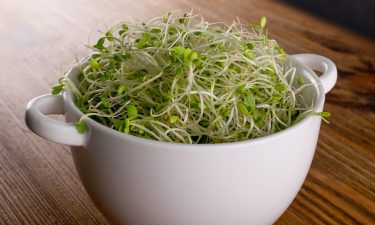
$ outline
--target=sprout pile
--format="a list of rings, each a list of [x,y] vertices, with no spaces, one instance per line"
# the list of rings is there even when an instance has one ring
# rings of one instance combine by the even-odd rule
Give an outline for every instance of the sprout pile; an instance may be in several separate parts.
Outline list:
[[[70,89],[74,95],[76,105],[85,115],[76,126],[80,133],[85,132],[84,117],[89,117],[101,124],[121,132],[135,136],[167,142],[186,143],[215,143],[234,142],[263,136],[280,131],[292,125],[307,115],[312,113],[313,107],[305,105],[301,99],[300,93],[305,86],[303,79],[296,74],[296,68],[287,63],[287,55],[277,42],[268,38],[266,30],[266,18],[262,17],[257,25],[246,25],[237,20],[230,25],[206,22],[200,15],[186,14],[182,16],[177,16],[167,13],[161,17],[155,18],[146,23],[132,21],[120,23],[112,27],[92,46],[93,53],[80,63],[81,71],[76,84],[65,77],[52,91],[56,95],[64,88]],[[320,116],[328,116],[326,112]]]

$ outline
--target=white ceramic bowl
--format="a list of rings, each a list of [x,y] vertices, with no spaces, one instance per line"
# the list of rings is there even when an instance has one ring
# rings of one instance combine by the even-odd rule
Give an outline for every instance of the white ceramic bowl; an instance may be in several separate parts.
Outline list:
[[[29,128],[38,135],[52,141],[70,145],[74,162],[80,177],[88,193],[107,219],[114,224],[133,225],[252,225],[272,224],[286,209],[295,197],[304,181],[309,169],[316,147],[321,121],[320,116],[308,116],[295,125],[277,133],[256,139],[232,143],[195,145],[160,142],[141,138],[121,133],[106,127],[90,119],[85,120],[89,132],[82,134],[77,133],[74,123],[83,115],[75,105],[71,93],[65,89],[62,95],[55,96],[49,95],[39,96],[28,103],[26,111],[26,122]],[[314,102],[317,111],[322,111],[326,93],[334,86],[337,76],[336,68],[333,62],[325,57],[309,54],[292,55],[291,60],[304,77],[306,83],[313,83],[303,94],[306,102]],[[56,121],[44,116],[48,114],[64,114],[67,123]],[[68,76],[73,80],[78,73],[78,69],[73,69]],[[318,78],[312,69],[320,71],[324,74]]]

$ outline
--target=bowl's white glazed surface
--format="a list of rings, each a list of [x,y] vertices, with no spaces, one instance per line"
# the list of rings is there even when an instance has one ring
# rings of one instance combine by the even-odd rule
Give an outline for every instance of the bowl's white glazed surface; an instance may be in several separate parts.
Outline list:
[[[36,98],[29,103],[26,113],[26,121],[31,130],[41,136],[53,141],[71,145],[73,159],[81,179],[90,196],[103,213],[113,224],[134,225],[252,225],[272,224],[287,208],[298,192],[308,172],[315,150],[318,138],[321,121],[319,116],[309,116],[290,128],[268,136],[235,143],[195,145],[160,142],[127,135],[108,128],[89,119],[85,121],[89,131],[84,134],[78,134],[73,124],[83,115],[75,106],[70,92],[66,91],[61,96],[46,95]],[[305,100],[315,102],[317,112],[323,110],[324,96],[334,85],[337,74],[335,66],[329,59],[316,55],[304,54],[294,56],[294,63],[307,82],[314,84],[304,92]],[[53,121],[42,114],[63,113],[68,123]],[[324,72],[319,79],[310,68]],[[69,77],[74,78],[78,71],[73,69]]]

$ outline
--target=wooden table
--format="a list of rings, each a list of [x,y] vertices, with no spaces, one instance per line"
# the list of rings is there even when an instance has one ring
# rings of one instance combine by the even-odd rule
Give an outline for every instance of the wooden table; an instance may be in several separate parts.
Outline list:
[[[330,23],[276,2],[248,0],[215,1],[193,0],[189,2],[182,0],[138,0],[134,1],[108,0],[67,0],[63,1],[53,0],[20,0],[2,2],[0,10],[0,224],[16,225],[21,224],[108,224],[90,200],[82,186],[74,167],[68,146],[59,145],[39,138],[26,128],[24,121],[25,104],[34,97],[48,93],[64,70],[75,58],[77,53],[84,52],[81,46],[87,44],[91,35],[91,44],[98,35],[96,29],[117,21],[132,18],[146,20],[172,10],[181,9],[182,13],[191,9],[202,14],[210,21],[224,21],[229,23],[238,16],[246,23],[255,22],[263,15],[267,16],[271,36],[278,40],[289,53],[316,53],[331,58],[338,66],[339,76],[336,86],[326,97],[326,110],[332,112],[331,125],[323,124],[315,157],[310,171],[302,189],[292,204],[275,224],[375,224],[375,63],[375,43],[357,36]]]

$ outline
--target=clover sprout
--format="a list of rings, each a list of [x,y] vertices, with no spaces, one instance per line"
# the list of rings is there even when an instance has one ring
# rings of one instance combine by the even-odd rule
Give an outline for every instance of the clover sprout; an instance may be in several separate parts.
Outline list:
[[[266,31],[266,18],[262,17],[257,25],[246,25],[236,21],[229,25],[221,23],[209,23],[200,16],[189,13],[182,16],[175,16],[170,12],[160,17],[155,18],[146,23],[130,21],[120,23],[112,27],[91,47],[93,52],[81,66],[81,72],[78,77],[79,84],[66,80],[53,88],[53,94],[60,92],[64,86],[72,90],[76,100],[76,105],[85,115],[106,126],[127,134],[160,141],[184,143],[218,143],[239,141],[263,136],[277,132],[291,126],[304,117],[312,113],[313,106],[308,106],[299,101],[301,89],[307,86],[296,73],[296,69],[289,63],[285,63],[287,55],[275,40],[269,39]],[[81,133],[86,131],[81,119],[77,126]],[[330,114],[323,112],[319,113],[325,120]]]

